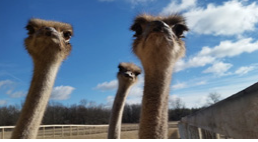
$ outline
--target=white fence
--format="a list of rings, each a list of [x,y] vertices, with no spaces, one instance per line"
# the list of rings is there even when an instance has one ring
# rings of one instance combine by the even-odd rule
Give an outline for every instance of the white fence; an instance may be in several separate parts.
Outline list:
[[[191,138],[198,139],[207,138],[211,139],[212,138],[217,139],[222,137],[227,138],[236,138],[240,139],[247,138],[252,139],[250,138],[258,139],[258,83],[257,83],[245,89],[238,93],[211,106],[186,117],[182,118],[178,125],[180,137],[183,138]]]
[[[41,125],[38,133],[37,138],[43,138],[41,139],[48,138],[71,138],[75,136],[79,136],[90,135],[94,134],[107,133],[108,127],[108,125]],[[11,137],[11,134],[14,128],[14,126],[0,126],[1,138],[3,139],[7,139]]]

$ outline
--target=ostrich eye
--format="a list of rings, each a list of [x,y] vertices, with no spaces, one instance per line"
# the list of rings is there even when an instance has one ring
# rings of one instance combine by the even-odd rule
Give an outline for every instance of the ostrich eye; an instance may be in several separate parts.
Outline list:
[[[135,31],[135,34],[132,36],[136,37],[142,34],[142,29],[141,24],[137,23],[135,23],[131,28],[132,31]]]
[[[172,29],[178,38],[184,38],[183,32],[184,34],[184,32],[189,30],[187,26],[182,24],[177,24],[175,25],[174,25]]]
[[[35,33],[35,30],[33,26],[31,25],[27,25],[26,28],[28,31],[29,36],[30,35]]]
[[[135,74],[137,77],[140,73],[139,72],[135,72]]]
[[[71,37],[72,33],[68,31],[67,31],[63,33],[63,35],[65,39],[65,40],[69,40]]]

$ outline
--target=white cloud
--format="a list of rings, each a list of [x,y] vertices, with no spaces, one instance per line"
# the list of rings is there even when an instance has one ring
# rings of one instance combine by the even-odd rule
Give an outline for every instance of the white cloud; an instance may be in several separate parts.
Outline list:
[[[201,81],[196,83],[195,82],[195,86],[198,86],[207,84],[207,82],[205,81]]]
[[[138,78],[138,82],[132,86],[131,90],[130,91],[128,96],[133,97],[142,97],[143,93],[144,78],[143,76],[139,76]]]
[[[178,83],[174,85],[173,84],[171,88],[174,90],[186,88],[187,86],[187,84],[185,83]]]
[[[7,101],[5,100],[0,100],[0,106],[8,104],[7,103]]]
[[[140,104],[142,100],[143,92],[144,81],[144,77],[143,76],[145,75],[141,75],[140,77],[139,75],[138,81],[131,89],[127,98],[126,101],[127,104]]]
[[[128,104],[137,104],[141,103],[142,98],[143,94],[143,91],[144,79],[143,75],[142,75],[138,77],[138,80],[136,84],[134,84],[130,90],[126,100],[127,105]],[[109,82],[105,82],[97,85],[94,89],[105,91],[109,90],[113,90],[118,88],[118,82],[117,80],[113,80]],[[113,102],[115,97],[116,91],[113,96],[108,96],[106,99],[106,107],[112,107]]]
[[[258,41],[256,41],[254,42],[252,38],[246,38],[235,42],[229,41],[228,40],[220,42],[220,44],[219,45],[214,47],[215,48],[203,47],[202,49],[199,53],[199,56],[212,56],[218,58],[229,57],[233,57],[239,55],[243,53],[251,53],[257,50],[258,50]]]
[[[235,72],[235,74],[242,75],[246,74],[251,71],[255,69],[256,67],[252,65],[250,66],[245,66],[238,68]]]
[[[7,93],[11,98],[18,98],[26,96],[27,93],[22,91],[13,92],[9,90]]]
[[[97,85],[94,89],[104,91],[113,90],[118,88],[118,81],[116,80],[111,80],[113,81],[101,83]]]
[[[104,2],[112,2],[116,0],[99,0],[97,1]]]
[[[203,71],[203,73],[212,73],[216,75],[221,76],[226,75],[226,73],[233,65],[228,63],[218,62],[216,63],[215,63],[210,67]]]
[[[201,56],[197,55],[195,56],[194,56],[188,59],[188,61],[180,60],[177,62],[176,61],[175,68],[175,72],[180,72],[178,71],[184,70],[188,68],[202,67],[208,64],[210,64],[214,62],[215,60],[215,58],[210,56]]]
[[[110,108],[112,108],[114,100],[115,97],[113,96],[109,96],[106,98],[106,102],[107,102],[105,106],[105,107]]]
[[[161,14],[167,15],[176,12],[180,12],[187,11],[183,13],[187,20],[187,24],[191,30],[196,33],[202,34],[225,35],[230,36],[235,35],[239,36],[245,32],[250,32],[255,31],[255,28],[258,23],[258,6],[255,1],[251,3],[247,1],[243,0],[235,0],[227,1],[220,5],[212,4],[214,3],[209,3],[206,7],[202,7],[198,6],[197,0],[179,0],[175,0],[177,1],[172,0],[164,9],[163,7]]]
[[[189,80],[186,82],[182,82],[172,85],[171,88],[172,90],[170,91],[176,91],[182,89],[189,88],[197,86],[206,85],[207,83],[208,82],[201,79],[195,79],[193,80]]]
[[[1,81],[0,82],[0,88],[5,86],[8,85],[8,86],[13,84],[14,82],[10,80],[3,80]]]
[[[165,15],[173,13],[177,13],[182,11],[187,10],[190,8],[194,8],[196,6],[197,2],[197,0],[182,0],[180,4],[179,1],[180,0],[171,0],[171,1],[168,6],[167,6],[164,8],[163,9],[161,13],[161,14],[165,14]]]
[[[4,81],[0,81],[0,88],[4,90],[9,97],[13,98],[17,98],[24,97],[27,93],[23,91],[19,91],[13,92],[14,91],[16,87],[14,86],[16,86],[16,82],[14,82],[10,80],[2,80]]]
[[[132,96],[130,97],[134,96],[139,97],[140,95],[140,98],[143,94],[143,88],[138,86],[134,86],[134,88],[133,86],[128,96]]]
[[[55,100],[65,100],[69,98],[70,96],[70,95],[75,88],[70,86],[56,86],[58,87],[54,87],[52,91],[50,99]]]
[[[174,106],[177,99],[182,99],[180,98],[176,95],[169,95],[169,100],[168,101],[169,105],[168,103],[169,106]]]
[[[149,2],[156,1],[154,0],[125,0],[135,5],[136,4]]]
[[[219,45],[212,47],[203,47],[201,51],[199,51],[196,55],[191,57],[187,60],[182,60],[184,59],[179,60],[175,65],[175,72],[177,72],[190,68],[201,67],[205,66],[209,64],[213,64],[226,57],[231,58],[229,57],[234,57],[240,55],[244,53],[251,53],[258,50],[258,41],[255,41],[251,38],[244,38],[246,39],[241,39],[235,42],[227,40],[225,41],[221,41]]]
[[[233,0],[225,2],[221,5],[208,4],[206,8],[199,7],[193,8],[184,14],[184,15],[187,19],[188,26],[190,27],[191,31],[201,34],[227,35],[239,35],[247,31],[255,31],[255,26],[258,22],[258,5],[254,2],[248,5],[245,5],[243,1],[237,0]]]
[[[126,100],[126,103],[129,104],[140,104],[142,100],[143,92],[143,87],[141,86],[136,86],[132,87],[132,88]]]
[[[254,69],[253,73],[247,76],[229,76],[222,78],[218,79],[215,77],[210,76],[205,80],[209,80],[209,83],[201,87],[183,89],[178,91],[176,91],[172,92],[182,99],[183,102],[185,102],[186,107],[190,108],[193,107],[200,107],[206,104],[206,99],[208,94],[212,92],[217,92],[222,95],[221,96],[222,98],[226,98],[250,86],[257,82],[258,75],[258,71]]]
[[[123,0],[125,1],[132,4],[133,6],[136,5],[143,3],[152,2],[153,1],[157,1],[155,0]],[[104,2],[113,2],[117,0],[99,0],[97,1]]]

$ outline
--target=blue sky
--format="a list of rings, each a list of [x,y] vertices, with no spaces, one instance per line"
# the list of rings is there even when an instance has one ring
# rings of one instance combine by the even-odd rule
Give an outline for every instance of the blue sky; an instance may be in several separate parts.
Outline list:
[[[26,94],[29,87],[33,69],[32,60],[24,48],[23,41],[27,36],[25,26],[29,19],[34,17],[49,20],[53,20],[67,22],[73,25],[75,34],[71,41],[73,48],[72,52],[68,59],[64,61],[57,76],[51,97],[51,101],[56,101],[68,105],[78,103],[83,99],[107,106],[111,106],[117,87],[116,75],[119,62],[133,62],[141,67],[140,62],[131,51],[132,38],[133,32],[129,30],[135,16],[143,12],[158,15],[168,15],[174,12],[178,12],[184,15],[187,19],[187,23],[191,31],[188,32],[185,39],[187,51],[186,56],[177,62],[171,83],[170,102],[173,102],[177,98],[181,98],[187,107],[199,107],[205,105],[208,93],[215,92],[220,93],[223,99],[257,82],[258,78],[258,65],[257,61],[258,45],[258,34],[257,30],[258,26],[258,3],[253,0],[157,0],[76,0],[72,1],[64,0],[0,0],[0,16],[2,20],[0,28],[1,36],[0,40],[1,44],[0,61],[0,106],[19,104],[25,100]],[[144,75],[142,73],[138,82],[132,89],[126,102],[132,104],[141,102],[144,81],[143,80]]]

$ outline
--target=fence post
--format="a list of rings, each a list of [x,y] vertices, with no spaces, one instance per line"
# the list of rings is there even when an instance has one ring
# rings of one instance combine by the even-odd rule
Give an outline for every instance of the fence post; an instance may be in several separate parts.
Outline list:
[[[199,139],[200,138],[199,135],[199,131],[197,127],[195,126],[188,125],[188,134],[190,139]]]
[[[206,130],[202,129],[203,140],[204,139],[220,139],[220,134],[216,133]]]
[[[199,139],[203,139],[202,130],[201,128],[198,128],[198,131]]]
[[[4,128],[2,128],[2,139],[4,139]]]
[[[55,126],[53,126],[53,138],[55,138]]]
[[[72,135],[72,126],[70,124],[70,139]]]
[[[45,127],[43,125],[43,137],[45,140]]]
[[[189,138],[188,131],[188,127],[186,123],[180,122],[178,124],[179,134],[181,139],[185,139]]]
[[[220,134],[216,133],[215,136],[216,134],[215,138],[217,139],[220,139]]]
[[[62,133],[61,131],[61,136],[63,139],[64,135],[64,130],[62,125],[61,129]]]

